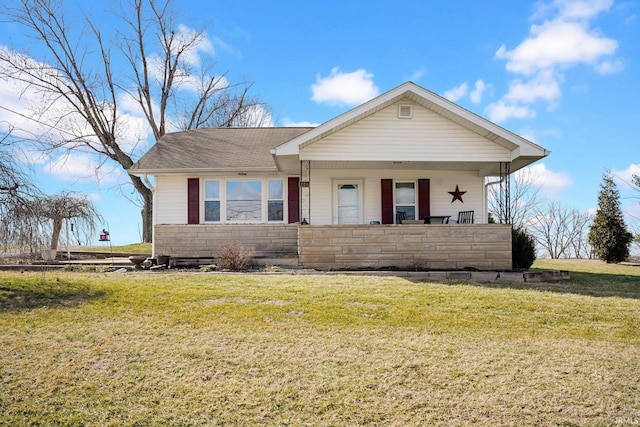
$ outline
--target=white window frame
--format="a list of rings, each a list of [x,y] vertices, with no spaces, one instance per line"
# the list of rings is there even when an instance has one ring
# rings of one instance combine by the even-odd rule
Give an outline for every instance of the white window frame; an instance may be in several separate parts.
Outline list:
[[[414,219],[419,219],[418,216],[419,215],[418,210],[418,184],[416,180],[398,180],[393,182],[393,191],[394,213],[394,223],[396,222],[397,214],[397,207],[403,207],[405,206],[414,208]],[[397,204],[397,184],[413,184],[414,192],[414,204]],[[410,217],[406,219],[411,219]]]
[[[332,179],[332,224],[339,224],[338,217],[338,185],[357,185],[358,189],[358,224],[363,224],[364,218],[364,178],[355,178],[353,179]]]
[[[237,178],[205,177],[202,180],[201,192],[202,196],[201,213],[201,218],[205,219],[205,205],[206,201],[218,201],[206,198],[206,182],[217,181],[219,185],[220,221],[204,221],[204,223],[211,224],[272,224],[285,223],[288,213],[288,189],[286,183],[286,177],[275,176],[273,177],[241,177]],[[227,183],[234,181],[259,181],[261,184],[260,195],[261,193],[260,206],[261,211],[259,220],[227,220]],[[268,216],[268,206],[269,200],[276,201],[282,201],[283,205],[283,216],[282,220],[277,220],[269,221]],[[282,199],[269,199],[269,181],[282,181]]]
[[[263,214],[266,218],[265,218],[267,223],[280,223],[284,222],[286,205],[285,200],[285,180],[282,178],[267,178],[265,187],[266,193],[266,205],[265,210]],[[275,202],[279,201],[282,202],[282,219],[278,220],[269,220],[269,202]],[[269,194],[270,188],[270,183],[274,181],[279,181],[281,184],[281,198],[270,198],[271,195]]]
[[[223,206],[223,184],[222,180],[218,179],[204,179],[202,191],[203,191],[203,203],[202,210],[203,210],[201,218],[203,218],[203,222],[208,223],[219,223],[223,222],[224,213]],[[219,201],[220,219],[218,221],[206,220],[206,202],[210,201]],[[208,200],[206,190],[208,182],[218,182],[218,199],[213,198]]]

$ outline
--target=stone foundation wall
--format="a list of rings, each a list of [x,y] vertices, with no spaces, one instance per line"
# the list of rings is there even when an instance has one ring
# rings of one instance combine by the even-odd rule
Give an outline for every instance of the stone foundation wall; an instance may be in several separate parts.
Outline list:
[[[306,225],[302,226],[280,224],[264,225],[156,225],[154,232],[154,255],[166,254],[176,258],[214,258],[223,245],[235,242],[245,249],[251,251],[256,259],[273,259],[298,257],[300,266],[325,270],[370,268],[374,269],[395,268],[403,269],[458,270],[468,267],[483,270],[512,270],[511,247],[511,226],[491,224],[455,225],[360,225],[348,226]]]
[[[311,225],[300,226],[298,232],[298,242],[299,262],[302,267],[330,270],[334,269],[371,268],[376,269],[393,267],[403,269],[462,269],[468,267],[483,270],[512,270],[511,226],[494,224],[452,225],[404,225],[315,226]]]
[[[245,225],[155,225],[154,230],[154,255],[165,254],[174,257],[197,258],[213,258],[223,245],[235,242],[245,249],[251,251],[256,258],[264,258],[295,257],[297,253],[298,225],[272,224],[261,224],[257,225],[247,224]]]

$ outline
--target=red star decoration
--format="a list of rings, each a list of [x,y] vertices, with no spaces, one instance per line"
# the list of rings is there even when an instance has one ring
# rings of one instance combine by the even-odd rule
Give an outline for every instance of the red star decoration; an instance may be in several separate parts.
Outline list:
[[[463,203],[464,203],[462,196],[463,195],[467,192],[465,191],[460,191],[458,185],[456,185],[456,188],[454,192],[447,192],[453,196],[452,203],[458,200]]]

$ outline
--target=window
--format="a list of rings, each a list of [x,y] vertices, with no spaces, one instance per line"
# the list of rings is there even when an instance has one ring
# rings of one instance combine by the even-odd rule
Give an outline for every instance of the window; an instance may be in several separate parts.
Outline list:
[[[396,218],[398,213],[403,212],[408,220],[416,220],[416,201],[415,182],[395,182],[395,210]]]
[[[282,221],[284,217],[284,209],[283,188],[283,180],[268,180],[268,221]]]
[[[262,180],[230,180],[226,182],[226,221],[260,221],[262,218]]]
[[[265,222],[279,222],[284,221],[285,192],[283,179],[247,179],[217,180],[204,180],[204,222],[250,222],[254,223]]]
[[[204,214],[204,220],[210,222],[219,222],[221,217],[220,214],[221,210],[220,201],[220,181],[205,181],[205,191]]]

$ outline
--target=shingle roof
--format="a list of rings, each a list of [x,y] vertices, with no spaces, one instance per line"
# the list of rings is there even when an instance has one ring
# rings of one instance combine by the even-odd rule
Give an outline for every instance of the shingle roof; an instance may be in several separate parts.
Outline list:
[[[277,169],[270,150],[312,129],[308,127],[270,127],[268,128],[210,128],[171,133],[165,135],[128,170],[133,173],[152,173],[191,170],[228,170]]]

